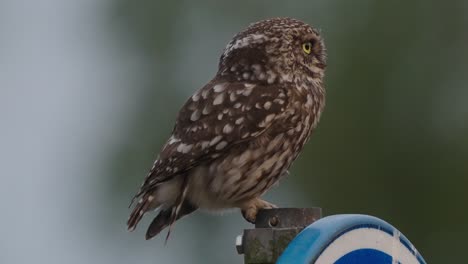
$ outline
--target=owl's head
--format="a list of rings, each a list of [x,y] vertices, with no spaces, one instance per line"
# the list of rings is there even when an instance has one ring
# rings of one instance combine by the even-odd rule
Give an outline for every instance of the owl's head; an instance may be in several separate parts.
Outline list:
[[[262,82],[270,84],[285,82],[292,82],[298,79],[312,79],[317,81],[322,79],[326,65],[326,50],[322,39],[317,30],[306,24],[298,20],[287,18],[274,18],[251,24],[248,28],[234,36],[225,49],[220,59],[218,74],[229,79],[241,81]]]

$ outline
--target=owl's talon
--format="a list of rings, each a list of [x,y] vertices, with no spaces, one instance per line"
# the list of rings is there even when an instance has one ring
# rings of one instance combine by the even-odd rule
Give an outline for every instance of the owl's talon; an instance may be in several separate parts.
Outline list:
[[[246,221],[250,223],[255,224],[256,218],[256,213],[258,212],[254,212],[251,210],[243,210],[241,211],[243,216]]]
[[[259,210],[264,209],[270,209],[277,208],[277,206],[273,204],[263,200],[257,198],[245,204],[241,209],[242,214],[245,220],[253,224],[255,224],[257,214]]]

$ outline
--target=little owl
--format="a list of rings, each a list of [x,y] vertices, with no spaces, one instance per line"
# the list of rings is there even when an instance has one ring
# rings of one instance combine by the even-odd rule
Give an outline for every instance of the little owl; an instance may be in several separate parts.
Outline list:
[[[270,187],[283,177],[304,146],[318,122],[325,104],[325,93],[323,81],[326,64],[326,53],[323,41],[317,30],[298,20],[287,18],[274,18],[252,24],[233,38],[226,47],[220,59],[217,73],[211,81],[192,95],[182,107],[178,114],[172,134],[164,146],[134,199],[139,199],[128,220],[128,229],[133,230],[146,212],[159,208],[159,213],[149,226],[146,235],[147,240],[154,237],[164,228],[170,226],[178,219],[199,209],[216,210],[240,207],[243,217],[254,224],[258,210],[276,206],[260,198]]]

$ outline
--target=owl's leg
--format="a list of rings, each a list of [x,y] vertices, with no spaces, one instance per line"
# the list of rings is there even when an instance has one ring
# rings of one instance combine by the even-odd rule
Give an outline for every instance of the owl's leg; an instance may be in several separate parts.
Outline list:
[[[243,216],[245,220],[253,224],[255,224],[257,214],[259,210],[264,209],[268,209],[277,208],[277,206],[261,199],[260,198],[256,198],[254,199],[249,201],[243,204],[240,208]]]

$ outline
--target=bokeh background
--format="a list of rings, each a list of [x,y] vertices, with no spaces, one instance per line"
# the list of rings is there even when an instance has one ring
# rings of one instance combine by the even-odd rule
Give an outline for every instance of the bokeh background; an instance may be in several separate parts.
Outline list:
[[[329,65],[327,71],[327,105],[319,128],[294,166],[289,177],[266,196],[280,206],[299,207],[321,206],[325,214],[364,213],[383,218],[397,227],[413,242],[429,263],[463,263],[466,256],[466,238],[468,231],[468,2],[463,0],[372,1],[368,0],[238,1],[217,1],[45,0],[41,1],[5,0],[0,2],[0,123],[1,200],[0,263],[242,263],[242,257],[235,254],[234,237],[248,226],[238,212],[214,216],[199,212],[178,222],[166,247],[162,236],[152,241],[144,241],[144,229],[150,220],[147,216],[136,232],[128,234],[125,227],[130,199],[139,186],[171,129],[178,109],[192,92],[208,81],[215,73],[220,52],[234,34],[252,22],[268,17],[289,16],[303,20],[321,29],[329,52]]]

